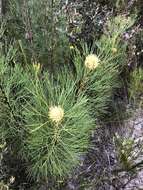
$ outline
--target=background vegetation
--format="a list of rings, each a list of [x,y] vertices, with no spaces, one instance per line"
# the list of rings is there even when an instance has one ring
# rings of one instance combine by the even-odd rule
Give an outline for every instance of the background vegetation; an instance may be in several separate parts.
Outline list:
[[[119,184],[120,174],[121,171],[126,171],[131,178],[136,174],[138,167],[134,162],[142,153],[142,147],[133,140],[127,140],[125,134],[121,135],[122,127],[125,120],[138,109],[142,110],[143,81],[142,60],[142,23],[141,2],[120,0],[114,1],[108,1],[100,0],[96,2],[87,0],[74,2],[75,1],[62,1],[58,0],[54,1],[20,0],[10,0],[5,3],[1,0],[0,57],[0,168],[0,187],[2,190],[9,189],[13,190],[18,189],[57,189],[99,189],[100,185],[104,186],[104,177],[108,180],[104,189],[109,189],[109,184],[116,188],[120,189],[123,187]],[[104,156],[109,146],[103,151],[101,147],[102,141],[97,141],[98,137],[98,130],[106,134],[108,129],[112,126],[109,137],[105,145],[111,142],[110,151],[117,156],[117,163],[115,168],[104,174],[103,179],[96,181],[99,176],[102,178],[102,174],[97,172],[97,178],[94,172],[90,170],[97,160],[95,157],[90,157],[90,150],[94,149],[98,151],[98,145],[100,145],[99,152],[99,157],[103,162],[99,169],[105,168]],[[92,162],[87,171],[80,173],[82,164],[90,163],[92,159]],[[139,146],[140,154],[134,155],[135,146]],[[78,184],[71,184],[71,178],[74,182],[74,176],[77,176]],[[116,180],[115,184],[110,178],[112,174]],[[88,177],[88,172],[91,172],[92,178]],[[139,165],[141,170],[142,160]]]

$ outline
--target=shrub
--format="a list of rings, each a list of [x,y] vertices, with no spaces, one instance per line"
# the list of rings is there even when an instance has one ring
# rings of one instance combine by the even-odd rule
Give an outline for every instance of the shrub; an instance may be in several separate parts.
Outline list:
[[[130,103],[134,104],[133,105],[138,107],[138,105],[141,109],[142,103],[143,103],[141,98],[143,94],[143,69],[141,68],[136,68],[130,75],[129,91],[129,99]]]
[[[89,115],[89,109],[87,105],[87,98],[80,94],[80,96],[77,96],[75,82],[69,78],[65,78],[64,84],[54,80],[48,77],[48,73],[45,73],[42,81],[36,78],[36,82],[32,81],[30,82],[34,85],[27,89],[31,94],[31,99],[24,108],[25,122],[25,130],[27,130],[28,134],[24,147],[25,157],[29,159],[30,163],[30,167],[28,169],[31,175],[38,179],[44,178],[48,176],[58,177],[67,175],[79,161],[80,155],[87,149],[89,141],[89,133],[93,126],[92,118]]]
[[[91,48],[88,48],[88,45],[81,46],[82,54],[77,48],[73,52],[75,69],[79,87],[88,96],[89,102],[90,107],[91,105],[91,110],[92,116],[97,119],[107,113],[109,105],[111,102],[114,94],[114,90],[120,87],[119,76],[123,68],[126,63],[126,55],[127,43],[122,41],[122,37],[127,28],[131,26],[134,22],[134,18],[127,18],[123,16],[118,16],[113,19],[107,22],[106,31],[96,43],[95,41]],[[86,60],[88,59],[90,63],[89,62],[90,68],[93,63],[93,65],[93,69],[86,68]],[[98,63],[94,64],[93,61]],[[93,58],[87,58],[90,56]],[[98,67],[94,67],[95,64]],[[85,66],[84,64],[85,61]]]
[[[25,1],[9,0],[9,4],[7,14],[5,14],[6,30],[5,34],[6,38],[6,42],[4,43],[10,42],[14,42],[14,46],[19,49],[17,57],[18,61],[29,64],[35,62],[39,62],[50,69],[52,73],[57,66],[61,66],[63,64],[64,60],[68,59],[68,54],[69,50],[68,45],[68,40],[66,36],[66,18],[60,0],[46,2],[45,0],[41,1],[33,0]]]
[[[17,58],[19,51],[11,48],[6,57],[1,58],[0,65],[0,76],[1,94],[6,101],[0,100],[4,109],[0,109],[2,118],[0,121],[2,124],[2,133],[7,141],[13,149],[12,155],[20,156],[25,162],[30,176],[38,181],[46,180],[50,177],[58,179],[62,177],[66,177],[79,162],[81,155],[86,152],[89,142],[89,136],[91,131],[96,125],[95,121],[106,113],[115,91],[119,86],[119,74],[126,60],[125,51],[126,53],[126,43],[123,43],[122,36],[126,29],[132,25],[134,21],[133,19],[119,16],[107,23],[106,31],[99,41],[95,42],[90,49],[87,44],[81,43],[81,51],[75,47],[70,48],[73,53],[73,67],[67,64],[61,69],[54,71],[54,74],[43,70],[38,58],[29,66],[20,64]],[[27,56],[20,41],[19,45],[26,61],[28,63]],[[47,56],[50,56],[49,52],[47,50]],[[55,60],[56,65],[59,62]],[[36,27],[35,22],[33,27]],[[56,52],[54,55],[57,56]]]

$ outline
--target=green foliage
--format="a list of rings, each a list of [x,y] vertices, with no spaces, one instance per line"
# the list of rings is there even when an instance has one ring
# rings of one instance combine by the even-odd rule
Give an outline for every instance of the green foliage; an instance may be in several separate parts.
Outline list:
[[[119,75],[122,69],[126,62],[126,50],[127,44],[122,42],[121,37],[128,27],[129,27],[133,24],[134,20],[133,18],[124,18],[119,16],[107,22],[107,28],[105,34],[101,38],[101,39],[93,44],[93,46],[90,50],[86,45],[82,47],[82,55],[79,50],[75,49],[74,52],[74,61],[77,79],[80,87],[87,95],[89,100],[89,104],[92,108],[91,112],[94,117],[97,118],[105,114],[110,103],[112,99],[115,88],[116,90],[120,86],[119,79]],[[99,66],[94,70],[89,72],[86,68],[84,64],[86,57],[91,54],[96,54],[99,60]]]
[[[115,143],[117,148],[117,158],[119,162],[120,163],[123,170],[125,170],[125,171],[130,169],[132,165],[133,157],[133,153],[134,155],[133,150],[134,152],[135,143],[133,139],[129,138],[128,139],[126,138],[122,138],[117,135],[115,139]]]
[[[48,176],[59,177],[64,176],[70,172],[79,161],[80,155],[86,151],[89,144],[89,137],[90,131],[93,127],[93,121],[89,114],[89,109],[87,103],[87,98],[82,93],[77,96],[77,89],[76,82],[71,79],[69,74],[59,74],[55,79],[46,72],[42,73],[42,80],[40,76],[40,69],[37,65],[33,65],[31,69],[30,67],[25,70],[19,65],[11,66],[7,64],[8,60],[14,59],[13,54],[11,56],[3,57],[0,63],[1,70],[0,74],[1,94],[0,120],[1,126],[1,134],[11,147],[13,151],[11,153],[14,160],[14,156],[22,156],[22,161],[24,158],[29,166],[28,169],[30,176],[39,179],[47,178]],[[64,111],[64,116],[62,121],[58,124],[50,119],[48,114],[52,106],[60,106]],[[15,54],[14,49],[13,52]]]
[[[85,62],[83,61],[80,62],[82,68],[80,68],[79,69],[80,74],[77,74],[78,78],[80,75],[81,77],[79,81],[80,89],[84,91],[88,96],[89,100],[89,104],[91,107],[91,113],[95,118],[96,119],[99,117],[103,116],[106,112],[109,104],[108,104],[111,100],[113,89],[114,89],[119,86],[119,81],[117,80],[118,74],[119,76],[118,69],[118,65],[112,62],[106,62],[106,57],[101,64],[101,61],[100,64],[96,69],[96,71],[87,72],[87,71],[83,64]],[[79,68],[79,63],[76,59],[76,62],[74,63],[77,63]]]
[[[120,69],[121,70],[124,66],[126,62],[127,57],[126,53],[127,47],[127,40],[126,42],[123,38],[123,36],[128,28],[129,28],[134,24],[136,15],[131,15],[133,16],[128,17],[121,15],[119,15],[115,17],[110,19],[107,23],[104,33],[101,37],[99,41],[96,43],[98,48],[97,51],[97,53],[101,59],[101,61],[105,63],[106,64],[110,63],[114,65],[118,65]]]
[[[6,175],[6,169],[3,168],[3,159],[4,155],[7,150],[6,145],[6,141],[5,143],[2,137],[0,137],[0,189],[4,189],[2,188],[6,187],[6,184],[3,183],[2,178],[3,180]]]
[[[61,5],[60,0],[52,1],[44,1],[46,0],[41,1],[33,0],[25,1],[9,0],[9,10],[7,13],[7,31],[6,36],[8,40],[14,39],[13,40],[17,48],[18,46],[17,40],[21,42],[25,55],[29,63],[32,62],[39,62],[47,66],[53,71],[56,66],[60,66],[64,61],[64,60],[68,58],[68,41],[65,34],[66,26],[66,19],[62,9],[61,10]],[[19,51],[19,60],[26,62],[23,59],[23,52],[22,55]]]
[[[90,129],[94,128],[93,127],[93,123],[91,118],[89,115],[89,110],[87,104],[87,98],[81,94],[77,98],[76,92],[77,90],[75,84],[72,80],[65,80],[63,84],[48,77],[48,73],[44,73],[44,81],[40,81],[37,79],[35,85],[32,80],[31,82],[33,86],[27,89],[31,94],[31,101],[27,103],[27,105],[24,112],[26,125],[26,129],[29,133],[28,137],[25,143],[25,156],[30,160],[31,166],[29,169],[31,173],[31,175],[38,179],[44,178],[50,175],[54,177],[63,176],[69,173],[74,166],[78,163],[80,154],[84,152],[87,148]],[[50,119],[48,114],[52,106],[60,106],[64,110],[64,114],[63,119],[59,124],[51,120]]]
[[[142,102],[143,90],[143,69],[141,68],[137,68],[131,73],[130,77],[129,92],[129,98],[130,102],[131,102],[136,106],[140,106],[138,107],[142,106]]]
[[[43,70],[43,65],[39,63],[40,56],[48,61],[51,59],[51,53],[48,48],[52,47],[55,52],[53,56],[59,56],[56,47],[51,45],[52,31],[49,26],[50,33],[50,37],[45,32],[47,28],[42,28],[43,22],[47,23],[44,12],[45,1],[42,2],[40,9],[41,12],[35,13],[40,2],[36,1],[29,1],[27,5],[30,7],[30,14],[33,19],[31,25],[33,26],[34,36],[31,40],[32,48],[36,53],[37,58],[32,53],[32,60],[30,55],[27,60],[27,51],[23,39],[18,40],[19,46],[16,50],[10,47],[7,55],[0,58],[0,105],[1,103],[0,116],[1,132],[7,141],[13,148],[12,155],[18,155],[25,161],[30,177],[39,181],[42,179],[66,177],[74,168],[79,162],[81,155],[86,152],[89,145],[89,136],[92,129],[96,126],[95,121],[106,113],[114,94],[115,89],[119,87],[119,75],[123,66],[126,61],[126,44],[121,41],[121,36],[129,26],[133,23],[133,19],[122,19],[122,17],[117,17],[107,24],[107,33],[104,34],[99,41],[94,43],[91,49],[87,45],[82,43],[80,52],[77,48],[71,49],[73,53],[73,67],[67,64],[66,58],[63,57],[66,66],[54,71],[54,74]],[[19,64],[19,50],[20,50],[27,65]],[[33,63],[29,67],[27,63],[29,60]],[[59,46],[64,53],[64,47]],[[54,59],[57,65],[59,59]],[[41,28],[45,30],[41,35]],[[42,24],[40,28],[36,26]],[[52,15],[54,10],[52,6]],[[35,4],[29,4],[33,2]],[[20,11],[18,15],[22,13]],[[47,55],[45,57],[45,51]],[[41,48],[43,44],[43,49]]]
[[[14,59],[15,54],[15,50],[11,48],[7,56],[5,57],[1,57],[0,62],[0,114],[0,124],[1,126],[0,131],[3,138],[9,142],[11,143],[7,144],[13,147],[11,148],[16,150],[21,148],[21,143],[22,137],[24,132],[22,127],[23,125],[23,119],[21,115],[22,107],[25,103],[25,100],[28,99],[28,94],[26,90],[25,89],[25,85],[29,84],[28,76],[25,72],[20,65],[11,66],[7,63],[13,59]]]
[[[116,13],[120,12],[120,13],[125,11],[126,9],[129,13],[131,7],[133,10],[135,7],[136,0],[132,0],[131,2],[127,0],[113,0],[115,1],[111,0],[98,0],[98,2],[104,5],[107,5],[108,7],[112,7],[112,8],[115,12]],[[135,5],[134,6],[134,7],[131,6]],[[128,7],[128,11],[127,9]]]

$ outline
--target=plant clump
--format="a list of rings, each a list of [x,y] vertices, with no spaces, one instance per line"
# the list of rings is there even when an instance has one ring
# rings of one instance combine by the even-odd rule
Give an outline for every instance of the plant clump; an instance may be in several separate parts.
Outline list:
[[[39,183],[50,180],[50,179],[57,182],[66,178],[70,175],[79,164],[82,156],[85,155],[90,145],[90,136],[100,120],[107,114],[108,114],[116,92],[121,87],[120,78],[120,74],[125,66],[127,58],[126,54],[127,48],[127,43],[122,41],[122,37],[128,28],[134,23],[134,19],[130,17],[117,16],[113,19],[108,19],[102,34],[96,39],[94,37],[90,45],[80,40],[79,46],[68,43],[66,32],[67,29],[64,22],[63,12],[59,12],[57,5],[61,5],[59,0],[51,2],[31,0],[27,2],[25,0],[22,5],[16,1],[10,8],[10,17],[17,19],[17,22],[21,23],[23,31],[18,31],[13,28],[17,26],[12,23],[8,28],[8,20],[6,24],[8,40],[4,55],[0,57],[0,129],[1,137],[8,147],[9,153],[12,160],[20,159],[24,164],[24,170],[30,179]],[[17,175],[11,175],[11,183],[15,183],[17,179]],[[14,29],[14,37],[10,36]],[[8,45],[9,41],[13,45]]]

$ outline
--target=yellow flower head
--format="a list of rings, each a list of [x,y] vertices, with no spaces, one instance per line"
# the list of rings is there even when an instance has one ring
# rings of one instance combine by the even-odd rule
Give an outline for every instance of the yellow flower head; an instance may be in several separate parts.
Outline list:
[[[117,53],[117,48],[113,48],[111,49],[113,54]]]
[[[37,64],[33,64],[33,65],[35,72],[37,72],[38,73],[40,69],[41,66],[40,63],[35,63]]]
[[[74,48],[74,46],[71,45],[70,48],[72,51]]]
[[[56,123],[57,123],[61,122],[64,116],[64,110],[59,106],[53,106],[49,108],[49,113],[48,113],[50,120]]]
[[[93,70],[97,68],[96,67],[99,65],[99,61],[100,61],[98,57],[96,57],[98,56],[94,54],[90,54],[86,57],[85,62],[85,67],[89,69],[89,70]]]

